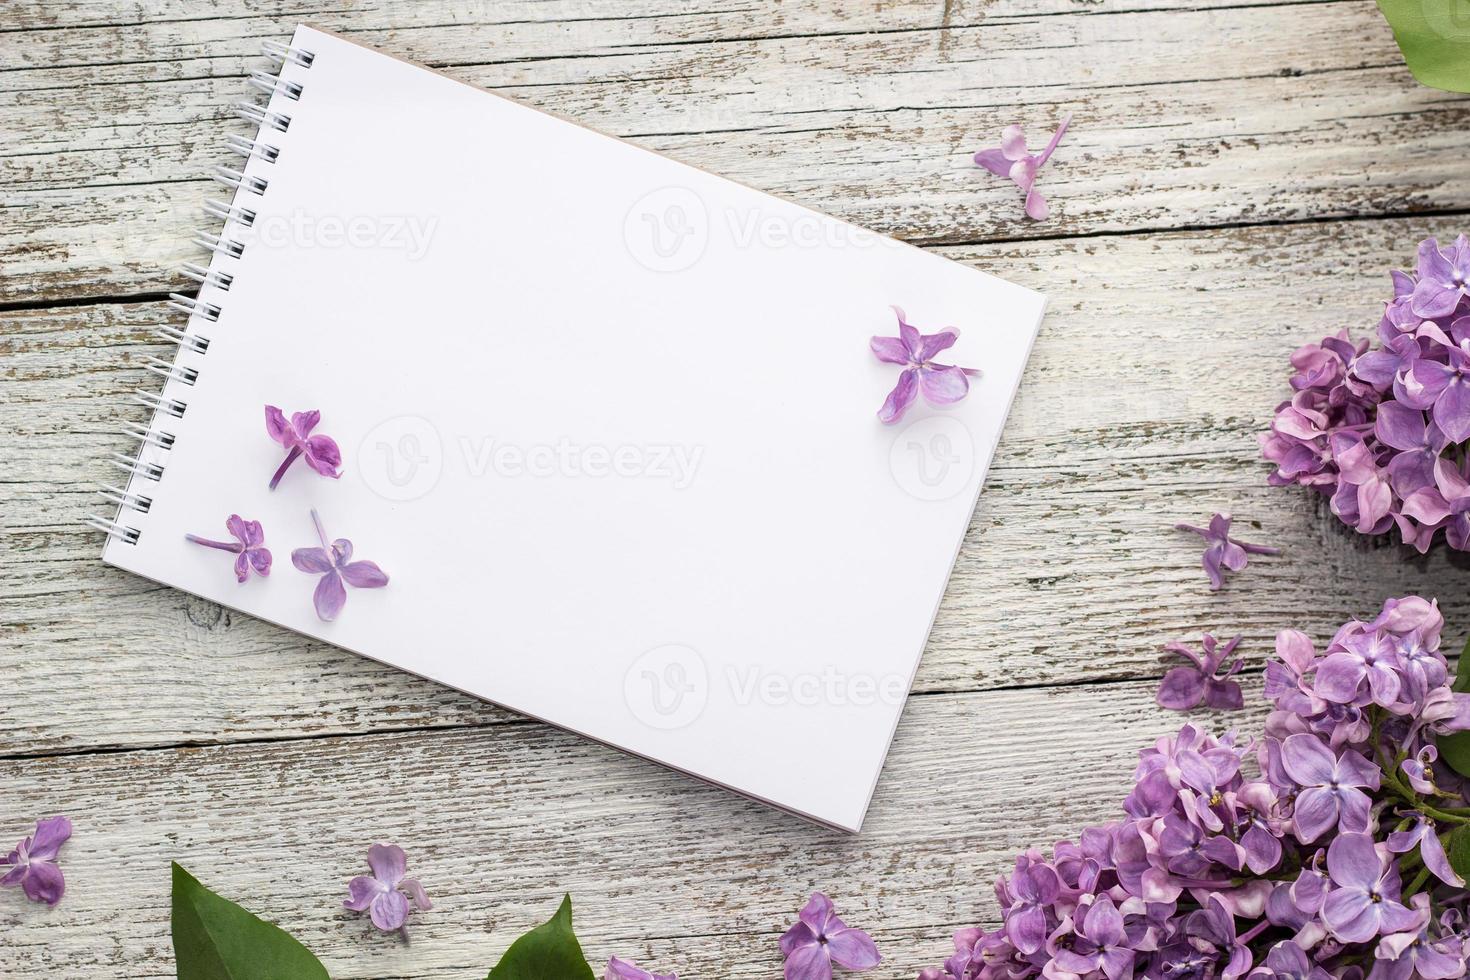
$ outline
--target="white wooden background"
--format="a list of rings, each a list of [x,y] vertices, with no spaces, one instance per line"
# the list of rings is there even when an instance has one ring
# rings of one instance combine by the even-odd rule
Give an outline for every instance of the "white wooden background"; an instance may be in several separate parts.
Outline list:
[[[0,974],[18,978],[171,977],[167,865],[177,858],[210,885],[292,930],[341,978],[480,978],[515,935],[549,915],[564,890],[574,894],[578,930],[595,964],[616,953],[695,978],[777,978],[777,937],[810,889],[827,890],[852,922],[871,928],[887,960],[871,977],[904,979],[946,955],[954,927],[996,917],[989,884],[1019,847],[1052,841],[1114,813],[1137,747],[1180,721],[1152,706],[1160,643],[1210,630],[1247,636],[1241,650],[1258,666],[1276,629],[1296,625],[1323,637],[1341,620],[1409,590],[1439,595],[1456,645],[1470,627],[1470,575],[1440,552],[1425,560],[1350,534],[1305,494],[1267,489],[1253,439],[1283,392],[1285,355],[1331,329],[1372,330],[1391,266],[1409,264],[1418,239],[1470,228],[1469,99],[1416,87],[1370,0],[383,0],[8,0],[0,10],[0,844],[19,838],[38,815],[69,813],[77,831],[63,852],[68,894],[55,910],[0,892]],[[149,379],[142,366],[181,261],[225,133],[246,129],[227,114],[264,39],[286,39],[298,19],[339,30],[508,95],[1051,293],[1053,305],[957,567],[863,835],[827,832],[422,682],[101,566],[99,538],[78,526],[130,410],[122,397]],[[403,946],[337,906],[373,840],[401,842],[436,903]],[[1043,177],[1054,220],[1025,222],[1013,186],[973,168],[968,158],[1016,120],[1039,142],[1065,111],[1076,121]],[[1286,548],[1209,594],[1195,541],[1169,527],[1231,508],[1251,538]]]

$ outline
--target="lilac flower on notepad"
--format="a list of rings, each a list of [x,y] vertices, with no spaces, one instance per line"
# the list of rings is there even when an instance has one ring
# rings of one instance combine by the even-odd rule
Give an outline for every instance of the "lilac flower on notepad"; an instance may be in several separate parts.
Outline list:
[[[827,896],[819,892],[814,894],[800,912],[798,921],[781,937],[780,946],[785,959],[784,980],[832,980],[834,965],[848,970],[859,971],[873,968],[882,960],[875,944],[866,932],[846,925],[836,914],[833,904]]]
[[[352,561],[353,546],[349,539],[340,538],[328,543],[319,515],[312,509],[311,515],[321,543],[320,547],[295,549],[292,553],[292,563],[300,571],[322,575],[313,596],[316,612],[323,621],[334,621],[346,603],[346,591],[344,584],[359,588],[381,588],[388,584],[388,577],[375,562],[363,560]]]
[[[920,393],[929,404],[950,404],[961,400],[969,392],[969,377],[981,375],[979,370],[934,363],[933,358],[953,345],[959,336],[958,330],[950,326],[927,336],[908,323],[901,308],[892,306],[898,320],[899,337],[873,336],[870,341],[871,350],[879,360],[905,366],[896,385],[889,394],[878,414],[884,424],[893,424],[899,421]]]
[[[5,870],[0,879],[0,886],[19,886],[30,901],[54,906],[61,900],[65,889],[64,877],[56,863],[60,848],[69,838],[72,832],[71,822],[65,815],[38,820],[34,833],[20,841],[7,857],[0,859],[0,868]]]
[[[432,905],[419,880],[406,877],[406,853],[396,845],[373,844],[366,859],[373,874],[354,877],[349,884],[349,897],[342,906],[351,911],[368,911],[373,925],[384,932],[393,932],[404,928],[410,912],[410,897],[419,910],[430,910]]]
[[[1205,539],[1206,546],[1202,556],[1202,564],[1210,580],[1212,591],[1217,591],[1224,586],[1224,571],[1238,572],[1246,566],[1249,555],[1280,555],[1280,550],[1276,548],[1245,543],[1230,537],[1231,515],[1224,513],[1215,513],[1207,528],[1181,523],[1175,525],[1176,529],[1196,533]]]
[[[983,150],[975,154],[974,160],[976,164],[999,176],[1008,177],[1026,193],[1025,204],[1026,214],[1036,220],[1045,220],[1049,214],[1049,204],[1035,186],[1037,175],[1055,150],[1070,124],[1071,116],[1067,115],[1062,121],[1041,153],[1033,155],[1028,152],[1024,132],[1019,125],[1007,126],[1002,132],[1001,147]]]
[[[622,960],[615,956],[609,960],[604,980],[679,980],[676,974],[656,975],[640,968],[630,962]]]
[[[308,466],[320,474],[335,479],[340,478],[341,452],[335,441],[326,435],[311,435],[312,431],[320,420],[320,411],[294,412],[288,421],[281,409],[266,404],[265,415],[267,434],[287,450],[287,455],[273,475],[269,484],[270,489],[275,489],[289,467],[299,458],[304,456]]]
[[[269,576],[272,560],[271,552],[264,546],[264,536],[261,522],[244,520],[237,514],[231,514],[226,521],[226,528],[236,540],[232,542],[216,541],[192,534],[185,534],[186,540],[199,545],[233,553],[237,556],[234,565],[237,582],[246,583],[252,568],[260,576]]]

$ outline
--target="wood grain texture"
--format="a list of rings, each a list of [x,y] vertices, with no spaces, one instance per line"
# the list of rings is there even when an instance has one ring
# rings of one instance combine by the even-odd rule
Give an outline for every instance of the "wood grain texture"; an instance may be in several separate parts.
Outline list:
[[[1177,725],[1177,717],[1152,706],[1150,685],[1133,683],[1080,688],[916,697],[910,702],[864,832],[858,838],[818,828],[538,725],[522,724],[489,731],[328,738],[276,745],[138,752],[0,763],[7,805],[21,811],[65,810],[78,828],[64,853],[70,884],[64,903],[43,913],[0,901],[8,977],[172,977],[167,926],[169,860],[179,860],[210,886],[279,921],[320,956],[337,978],[481,978],[516,934],[548,916],[566,890],[575,896],[577,932],[594,963],[617,953],[677,970],[681,977],[762,980],[780,975],[778,938],[811,888],[830,891],[849,921],[871,928],[887,960],[877,977],[909,977],[946,956],[953,927],[995,917],[989,883],[1024,841],[1056,841],[1090,821],[1114,819],[1139,745]],[[338,905],[371,840],[402,841],[436,908],[411,920],[412,945],[383,937]]]
[[[1314,216],[1459,209],[1470,191],[1460,140],[1470,100],[1417,87],[1400,61],[1389,32],[1370,0],[1205,9],[1064,8],[1028,15],[1011,3],[1008,16],[969,13],[939,31],[905,4],[886,30],[859,14],[850,32],[807,35],[833,5],[807,0],[677,27],[656,16],[609,22],[572,16],[478,27],[442,23],[393,29],[356,28],[353,36],[444,66],[452,75],[906,240],[933,243],[1288,220]],[[222,133],[245,126],[229,120],[229,104],[247,96],[241,75],[260,64],[258,40],[288,32],[283,20],[186,20],[0,34],[6,72],[0,73],[0,133],[5,133],[6,221],[0,224],[1,301],[158,291],[174,286],[210,167],[226,160]],[[1076,113],[1076,126],[1045,178],[1057,215],[1047,224],[1021,223],[1015,188],[974,168],[968,157],[1019,119],[1040,139],[1064,112]],[[795,34],[757,30],[755,11],[778,9]],[[326,26],[356,25],[357,14],[339,11],[322,17]]]
[[[1470,563],[1440,551],[1425,559],[1348,532],[1313,497],[1266,487],[1254,440],[1283,393],[1285,356],[1332,329],[1372,330],[1391,266],[1408,264],[1419,238],[1462,231],[1470,205],[1465,135],[1470,99],[1415,87],[1369,0],[858,0],[530,0],[387,2],[248,0],[26,0],[6,4],[0,31],[0,757],[0,831],[18,837],[37,815],[65,811],[78,827],[64,854],[70,891],[53,911],[0,894],[1,973],[21,979],[173,976],[167,921],[168,860],[297,933],[340,978],[479,978],[515,935],[546,917],[569,889],[590,958],[622,954],[696,978],[751,980],[779,975],[778,936],[809,889],[829,890],[852,922],[871,928],[887,958],[873,980],[908,977],[945,956],[954,927],[995,918],[989,883],[1016,851],[1114,815],[1138,746],[1179,723],[1151,703],[1163,641],[1239,631],[1252,666],[1286,625],[1324,637],[1342,620],[1411,590],[1440,594],[1455,647],[1470,626]],[[236,100],[263,38],[284,38],[301,19],[420,60],[467,80],[1048,292],[1053,305],[961,553],[864,833],[855,839],[817,828],[438,687],[101,566],[99,539],[77,526],[122,439],[129,391],[157,388],[142,359],[167,350],[150,335],[200,212]],[[438,906],[414,920],[411,946],[381,937],[336,905],[371,840],[402,842]],[[1057,219],[1023,223],[1014,187],[973,169],[968,156],[1015,120],[1039,138],[1065,110],[1077,120],[1043,179]],[[1256,560],[1220,594],[1208,593],[1195,540],[1169,527],[1233,509],[1244,537],[1285,547],[1282,558]]]

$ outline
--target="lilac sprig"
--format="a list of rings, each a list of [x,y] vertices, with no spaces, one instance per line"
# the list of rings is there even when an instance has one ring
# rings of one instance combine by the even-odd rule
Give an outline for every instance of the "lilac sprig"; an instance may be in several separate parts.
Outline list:
[[[1424,553],[1441,534],[1453,550],[1470,550],[1470,395],[1470,242],[1463,234],[1446,250],[1433,237],[1420,243],[1415,273],[1392,272],[1393,292],[1377,328],[1377,345],[1353,341],[1345,330],[1293,353],[1292,397],[1277,407],[1270,430],[1259,437],[1264,457],[1276,466],[1268,481],[1276,486],[1303,485],[1327,496],[1334,514],[1361,533],[1375,535],[1397,529],[1402,540]]]
[[[1389,600],[1374,620],[1347,622],[1320,653],[1304,633],[1283,630],[1265,673],[1265,694],[1273,709],[1258,740],[1213,736],[1190,724],[1142,751],[1120,818],[1043,850],[1027,850],[995,885],[1002,920],[996,929],[966,928],[954,935],[954,953],[943,965],[922,971],[921,980],[1025,980],[1223,978],[1442,980],[1466,975],[1469,893],[1445,851],[1450,834],[1470,834],[1470,794],[1463,778],[1439,760],[1438,738],[1470,728],[1470,695],[1453,692],[1439,639],[1444,624],[1436,604],[1415,596]]]

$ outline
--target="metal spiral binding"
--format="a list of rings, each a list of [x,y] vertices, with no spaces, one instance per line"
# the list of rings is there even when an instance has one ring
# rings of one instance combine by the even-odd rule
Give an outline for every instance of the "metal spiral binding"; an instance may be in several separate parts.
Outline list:
[[[237,102],[234,107],[236,115],[258,125],[267,125],[280,132],[286,132],[292,118],[279,113],[272,112],[255,103],[247,102]]]
[[[261,70],[255,70],[250,73],[249,82],[252,86],[269,94],[280,93],[293,100],[299,100],[304,88],[300,84],[284,80],[277,76]]]
[[[230,204],[213,199],[206,199],[204,206],[205,212],[211,216],[227,221],[234,220],[247,227],[253,226],[257,212],[239,205]]]
[[[168,305],[172,308],[185,313],[191,316],[198,315],[210,321],[217,321],[221,312],[221,307],[180,293],[170,293]]]
[[[233,283],[234,276],[221,270],[213,270],[187,262],[181,264],[180,271],[187,277],[203,285],[210,285],[227,292]]]
[[[252,175],[248,176],[239,170],[221,165],[214,168],[212,174],[213,179],[222,184],[236,190],[244,190],[259,196],[263,196],[270,182],[264,178]]]
[[[150,511],[155,498],[134,488],[132,480],[141,479],[156,483],[165,475],[166,465],[155,457],[174,448],[176,435],[153,425],[161,415],[182,419],[188,406],[184,401],[147,391],[134,392],[131,400],[148,408],[154,415],[149,425],[127,422],[120,431],[139,442],[136,454],[111,453],[109,461],[130,476],[126,489],[105,483],[99,484],[96,493],[119,508],[118,518],[112,519],[92,514],[83,523],[123,543],[136,544],[141,535],[140,529],[121,522],[123,509],[145,514]],[[235,274],[217,266],[240,260],[246,245],[221,233],[199,230],[192,242],[212,254],[209,266],[184,262],[181,272],[204,288],[228,292],[233,284]],[[217,323],[223,312],[222,307],[199,296],[171,292],[167,306],[189,317],[183,328],[163,323],[154,329],[155,335],[194,355],[207,355],[211,340],[189,330],[196,319]],[[280,148],[260,138],[262,130],[287,131],[292,117],[254,103],[244,101],[235,105],[235,114],[258,126],[254,138],[230,134],[226,146],[243,157],[274,165],[281,153]],[[236,192],[236,200],[228,203],[212,199],[205,202],[206,213],[228,224],[252,227],[257,211],[239,202],[242,193],[258,198],[268,192],[269,179],[231,167],[217,166],[212,177]],[[171,383],[193,386],[200,379],[200,369],[150,356],[144,368]],[[298,101],[306,90],[302,84],[262,71],[252,71],[249,78],[250,85],[271,94]],[[316,57],[313,53],[274,42],[262,43],[264,54],[282,68],[290,64],[308,70]]]
[[[241,243],[226,239],[219,235],[202,230],[197,230],[192,243],[215,253],[236,259],[243,257],[245,246]]]
[[[274,163],[278,159],[280,151],[278,147],[262,142],[258,139],[248,139],[237,134],[229,134],[226,139],[226,145],[234,152],[247,158],[258,157],[270,163]]]

